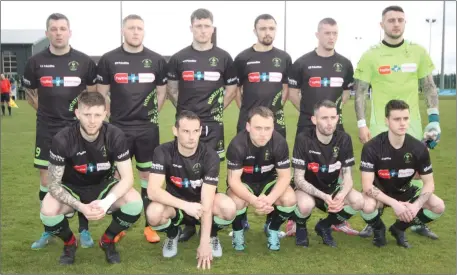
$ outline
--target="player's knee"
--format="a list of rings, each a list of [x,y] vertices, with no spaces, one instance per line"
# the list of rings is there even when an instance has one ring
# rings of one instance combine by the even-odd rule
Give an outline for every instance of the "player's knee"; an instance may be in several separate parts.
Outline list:
[[[281,205],[286,207],[290,207],[296,205],[297,203],[297,199],[295,194],[293,191],[287,192],[289,191],[286,191],[281,198]]]
[[[436,198],[436,203],[431,210],[433,210],[431,211],[437,214],[441,214],[444,213],[445,209],[445,204],[443,200],[441,198],[437,197]]]
[[[48,185],[48,171],[44,169],[40,169],[39,172],[40,170],[40,185],[44,186],[45,187],[49,186]]]
[[[364,206],[365,202],[364,198],[362,194],[357,192],[358,193],[354,193],[353,196],[350,207],[351,206],[354,210],[360,210],[364,209]]]
[[[165,206],[159,203],[153,202],[151,203],[150,203],[147,209],[146,214],[148,223],[152,226],[156,226],[160,225],[164,211],[165,211]]]
[[[312,201],[304,200],[300,200],[297,205],[297,208],[301,214],[305,215],[309,215],[312,211],[315,205],[314,204]]]
[[[362,208],[364,213],[371,213],[375,212],[377,208],[377,204],[376,200],[372,199],[373,198],[364,197],[364,203],[363,208]]]
[[[141,196],[138,191],[137,191],[132,187],[123,197],[124,201],[127,203],[134,201],[140,201],[142,200]]]
[[[44,200],[40,211],[40,212],[42,215],[49,216],[56,216],[60,214],[60,208],[56,207],[52,207],[54,206],[50,204],[44,204]]]
[[[235,202],[227,196],[222,197],[221,198],[218,205],[220,218],[224,219],[225,220],[232,220],[235,218],[237,209]]]

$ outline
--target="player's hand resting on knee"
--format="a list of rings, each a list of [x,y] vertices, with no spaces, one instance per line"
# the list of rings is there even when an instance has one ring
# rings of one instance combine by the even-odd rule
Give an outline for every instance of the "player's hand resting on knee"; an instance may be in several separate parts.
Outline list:
[[[203,213],[202,205],[199,203],[191,202],[186,205],[185,209],[183,209],[188,215],[193,217],[199,221]]]
[[[79,210],[80,212],[84,214],[85,217],[89,220],[98,220],[102,219],[105,215],[105,211],[102,208],[97,205],[96,201],[94,201],[89,204],[82,204],[82,206]]]
[[[198,262],[197,267],[198,269],[202,268],[203,270],[212,268],[211,267],[211,262],[213,258],[212,255],[212,251],[210,243],[201,243],[198,248],[197,251],[197,257],[196,257]]]

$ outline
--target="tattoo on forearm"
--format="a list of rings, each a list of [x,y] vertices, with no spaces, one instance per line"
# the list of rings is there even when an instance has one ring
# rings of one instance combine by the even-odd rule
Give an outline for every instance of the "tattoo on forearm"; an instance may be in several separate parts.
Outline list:
[[[434,82],[432,74],[427,76],[419,80],[420,89],[423,91],[426,104],[427,108],[438,108],[439,101],[437,88]]]
[[[365,119],[366,104],[365,103],[365,95],[368,91],[369,87],[369,83],[360,80],[356,80],[355,83],[355,108],[357,120]]]
[[[376,199],[376,198],[381,192],[377,187],[373,186],[371,189],[366,192],[366,195],[375,199]]]
[[[34,89],[25,88],[26,98],[29,104],[33,106],[36,110],[38,102],[38,96],[37,91],[38,90]]]
[[[351,174],[351,167],[343,167],[342,170],[343,178],[346,176],[344,175]]]
[[[57,166],[49,163],[48,171],[50,184],[48,185],[49,192],[53,197],[61,202],[70,206],[76,210],[78,210],[77,206],[79,202],[62,186],[61,182],[64,172],[65,166]]]
[[[314,197],[318,197],[319,198],[324,199],[325,193],[324,193],[305,180],[305,170],[295,168],[294,173],[294,182],[298,188],[310,195]]]
[[[170,100],[175,107],[177,107],[177,103],[178,99],[179,91],[178,89],[179,83],[178,81],[173,81],[169,80],[167,84],[167,92],[169,100]]]
[[[421,206],[422,206],[428,201],[432,194],[431,192],[426,192],[422,194],[419,197],[416,201],[416,203],[420,205]]]

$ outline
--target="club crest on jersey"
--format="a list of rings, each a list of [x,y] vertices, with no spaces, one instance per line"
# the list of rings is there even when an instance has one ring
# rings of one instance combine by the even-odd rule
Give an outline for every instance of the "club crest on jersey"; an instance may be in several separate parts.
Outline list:
[[[218,150],[223,150],[224,148],[223,140],[219,140],[219,141],[217,146]]]
[[[272,64],[273,62],[274,67],[280,67],[281,65],[281,59],[276,57],[272,59]]]
[[[266,161],[270,160],[270,153],[268,149],[265,151],[265,156],[264,157]]]
[[[411,153],[407,153],[404,155],[404,159],[405,163],[410,163],[412,158],[412,157]]]
[[[192,171],[195,173],[193,174],[198,174],[200,173],[201,165],[200,163],[196,163],[192,168]]]
[[[105,146],[103,145],[100,151],[102,152],[103,157],[107,157],[107,154]]]
[[[146,59],[142,60],[142,61],[144,68],[150,68],[152,67],[152,63],[151,59]]]
[[[339,147],[335,146],[335,148],[334,146],[332,150],[333,156],[334,157],[336,157],[334,158],[338,157],[339,151],[340,150]]]
[[[218,58],[213,56],[214,57],[209,58],[209,62],[210,66],[215,67],[218,65],[219,60]]]
[[[68,64],[69,70],[72,71],[77,71],[79,64],[77,61],[70,61]]]
[[[333,66],[333,67],[335,70],[335,72],[342,72],[343,67],[342,64],[338,63],[334,63]]]

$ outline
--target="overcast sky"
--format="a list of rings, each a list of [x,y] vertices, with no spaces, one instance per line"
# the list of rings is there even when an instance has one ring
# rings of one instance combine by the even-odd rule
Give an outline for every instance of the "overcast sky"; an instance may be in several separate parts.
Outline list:
[[[171,55],[191,43],[192,37],[189,29],[191,12],[200,7],[210,9],[214,15],[214,24],[217,28],[217,38],[218,46],[226,50],[234,57],[241,51],[254,43],[256,39],[253,33],[253,22],[259,14],[270,13],[277,19],[278,29],[275,44],[277,48],[284,49],[284,27],[286,22],[286,50],[294,60],[315,47],[317,42],[314,34],[320,19],[332,16],[339,24],[339,35],[336,50],[351,60],[355,66],[361,55],[370,46],[380,41],[380,23],[382,10],[389,5],[401,5],[406,12],[406,25],[405,38],[417,42],[429,50],[430,28],[425,18],[437,18],[436,22],[432,25],[431,54],[438,72],[441,66],[442,24],[443,1],[343,1],[339,2],[317,1],[287,1],[287,23],[284,15],[285,1],[258,2],[252,1],[235,2],[221,1],[200,1],[178,2],[152,1],[147,2],[133,1],[122,1],[122,16],[134,13],[142,16],[145,21],[145,46],[163,55]],[[71,41],[72,46],[90,55],[100,55],[120,45],[120,26],[121,16],[120,1],[93,1],[89,2],[75,1],[48,2],[44,1],[25,2],[1,1],[1,29],[45,29],[45,22],[48,15],[53,12],[61,12],[69,17],[73,34]],[[445,62],[445,72],[456,72],[456,1],[450,1],[446,3]],[[355,37],[363,37],[356,41]]]

